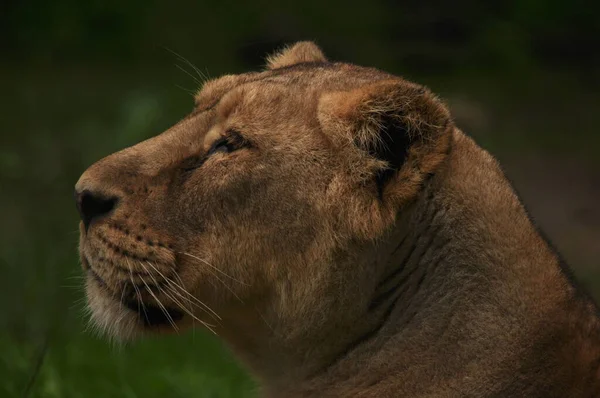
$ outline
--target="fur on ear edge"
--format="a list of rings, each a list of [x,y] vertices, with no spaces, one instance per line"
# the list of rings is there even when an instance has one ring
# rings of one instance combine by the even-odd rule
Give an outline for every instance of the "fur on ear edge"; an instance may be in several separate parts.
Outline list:
[[[276,69],[297,64],[311,62],[327,62],[327,59],[320,48],[315,43],[308,41],[302,41],[286,47],[279,51],[267,57],[267,69]]]
[[[387,165],[376,173],[376,182],[382,198],[387,191],[399,203],[414,195],[428,174],[432,173],[446,156],[450,143],[451,132],[454,128],[448,109],[429,90],[421,86],[401,80],[385,80],[366,85],[347,92],[326,93],[321,99],[319,105],[319,120],[324,127],[340,137],[346,142],[350,142],[363,153],[371,158]]]

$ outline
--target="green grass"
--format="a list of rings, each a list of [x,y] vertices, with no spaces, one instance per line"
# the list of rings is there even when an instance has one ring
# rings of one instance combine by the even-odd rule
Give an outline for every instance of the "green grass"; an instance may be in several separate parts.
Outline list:
[[[0,396],[19,396],[25,389],[30,388],[30,396],[43,397],[204,397],[250,397],[254,388],[253,383],[215,339],[202,332],[185,333],[185,335],[156,338],[138,342],[129,346],[112,346],[88,333],[83,333],[82,323],[74,322],[70,325],[71,330],[56,338],[46,348],[44,340],[37,342],[18,342],[4,335],[0,342],[3,360],[0,366],[4,381],[0,388]],[[33,385],[29,387],[41,354],[45,355]]]

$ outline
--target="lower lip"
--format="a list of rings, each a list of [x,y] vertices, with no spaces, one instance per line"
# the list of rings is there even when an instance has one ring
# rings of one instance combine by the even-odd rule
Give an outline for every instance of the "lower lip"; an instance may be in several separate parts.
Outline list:
[[[138,315],[141,321],[143,321],[145,326],[150,327],[169,325],[173,322],[180,321],[183,317],[183,312],[168,308],[164,310],[158,307],[151,306],[135,301],[123,302],[123,305]]]

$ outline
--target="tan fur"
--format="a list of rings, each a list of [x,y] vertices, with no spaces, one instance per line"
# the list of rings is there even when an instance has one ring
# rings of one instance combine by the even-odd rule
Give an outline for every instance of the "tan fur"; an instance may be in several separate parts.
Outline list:
[[[591,397],[600,394],[600,328],[595,306],[568,281],[556,255],[538,233],[495,160],[455,127],[445,106],[425,88],[374,69],[328,62],[316,45],[304,41],[269,58],[267,71],[225,77],[208,82],[197,95],[195,111],[163,134],[100,160],[84,173],[75,187],[77,194],[119,199],[111,213],[94,218],[88,229],[81,225],[80,253],[87,278],[88,301],[95,324],[116,338],[129,339],[149,333],[174,331],[202,322],[223,338],[260,381],[265,395],[272,397],[477,397],[488,396]],[[183,315],[181,319],[144,324],[144,310]],[[206,154],[225,135],[236,150]]]
[[[286,47],[277,53],[267,57],[267,69],[277,69],[302,63],[317,62],[328,62],[321,49],[311,42],[299,42],[290,47]]]

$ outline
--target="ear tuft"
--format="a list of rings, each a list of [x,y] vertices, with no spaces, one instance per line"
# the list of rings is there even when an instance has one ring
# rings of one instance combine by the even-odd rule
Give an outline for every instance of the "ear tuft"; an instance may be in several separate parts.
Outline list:
[[[311,62],[327,62],[327,60],[320,48],[312,42],[308,41],[301,42],[298,42],[291,46],[286,47],[274,54],[267,56],[267,69],[276,69],[297,64]]]

